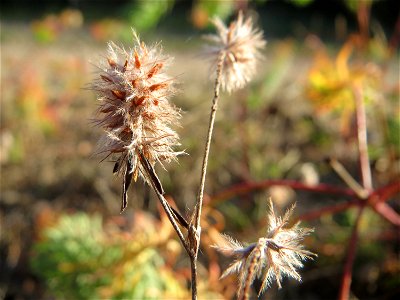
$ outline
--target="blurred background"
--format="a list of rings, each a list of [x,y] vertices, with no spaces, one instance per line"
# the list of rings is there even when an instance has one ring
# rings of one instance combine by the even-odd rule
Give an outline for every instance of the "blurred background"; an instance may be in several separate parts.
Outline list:
[[[231,95],[223,94],[220,102],[209,165],[203,221],[203,234],[200,258],[200,299],[229,299],[235,296],[235,276],[219,281],[220,272],[230,264],[209,247],[223,231],[244,242],[252,242],[265,233],[267,200],[270,196],[280,212],[297,200],[296,217],[301,218],[308,212],[351,200],[343,194],[316,193],[298,190],[284,182],[289,181],[312,187],[324,183],[343,189],[347,187],[326,161],[336,158],[356,180],[360,180],[352,87],[356,81],[363,91],[367,115],[370,159],[375,189],[392,183],[399,179],[400,138],[399,77],[400,1],[303,0],[147,1],[36,0],[2,1],[1,5],[1,93],[0,148],[1,182],[0,299],[189,298],[190,274],[189,261],[152,192],[141,182],[135,183],[129,194],[129,207],[123,214],[119,214],[122,180],[112,174],[113,162],[99,163],[102,157],[95,155],[97,142],[102,133],[91,121],[97,106],[95,92],[88,90],[88,84],[97,77],[95,65],[106,56],[106,43],[111,40],[128,48],[132,45],[132,26],[148,45],[161,41],[165,52],[175,58],[169,73],[177,78],[181,90],[171,101],[183,110],[182,126],[177,129],[187,155],[157,171],[169,197],[187,217],[193,207],[198,185],[212,91],[212,73],[200,54],[204,44],[201,36],[213,30],[208,21],[214,14],[229,22],[241,8],[261,28],[268,43],[255,80],[243,90]],[[272,286],[261,299],[337,299],[349,239],[356,216],[356,209],[350,209],[309,219],[303,225],[315,228],[315,233],[305,241],[305,246],[319,255],[315,261],[307,263],[302,271],[303,283],[285,280],[282,291]],[[371,209],[367,209],[359,225],[359,238],[353,272],[351,297],[362,299],[394,299],[400,292],[399,233],[397,228]],[[395,211],[400,212],[399,195],[393,195],[387,204]],[[234,189],[267,180],[275,180],[261,188]]]

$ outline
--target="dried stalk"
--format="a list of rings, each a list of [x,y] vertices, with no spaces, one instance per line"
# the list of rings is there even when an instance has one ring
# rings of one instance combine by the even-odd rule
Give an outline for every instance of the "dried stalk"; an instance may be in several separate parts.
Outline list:
[[[154,177],[154,171],[149,163],[143,163],[142,165],[146,173],[148,180],[151,184],[152,187],[164,209],[167,215],[181,242],[185,249],[190,256],[189,246],[179,227],[178,222],[182,226],[187,226],[187,222],[185,220],[176,210],[172,208],[163,195],[160,191],[162,191],[162,186],[160,190],[161,182],[157,182],[153,179]],[[146,161],[141,152],[139,152],[139,156],[142,160]]]
[[[214,90],[214,95],[211,108],[207,139],[206,142],[202,166],[200,183],[195,210],[192,217],[189,227],[188,235],[189,239],[189,247],[191,251],[190,257],[191,261],[192,287],[192,299],[197,299],[197,262],[200,239],[201,227],[200,223],[204,193],[205,182],[210,149],[217,109],[220,92],[221,77],[225,55],[223,51],[219,57],[216,72],[216,76]]]
[[[330,159],[330,164],[333,169],[338,175],[348,186],[348,187],[352,189],[360,199],[367,199],[369,195],[369,191],[364,188],[358,183],[344,167],[342,164],[335,159]]]

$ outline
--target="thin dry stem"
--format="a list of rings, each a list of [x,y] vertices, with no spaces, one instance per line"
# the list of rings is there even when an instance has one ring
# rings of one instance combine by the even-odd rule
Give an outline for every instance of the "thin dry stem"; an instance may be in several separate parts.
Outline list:
[[[330,164],[333,169],[338,175],[348,186],[350,188],[354,191],[359,198],[363,199],[367,199],[369,195],[369,192],[358,183],[350,174],[344,167],[342,164],[335,159],[330,159]]]
[[[145,163],[144,165],[144,169],[150,179],[149,181],[160,202],[162,205],[167,215],[181,242],[185,249],[188,253],[190,255],[189,247],[187,242],[182,233],[176,220],[176,212],[174,212],[171,208],[171,207],[165,198],[160,192],[158,187],[157,187],[155,182],[151,179],[151,171]]]
[[[196,228],[200,228],[200,220],[205,183],[207,168],[209,154],[210,150],[213,131],[217,109],[220,91],[220,82],[223,66],[223,62],[225,54],[221,52],[218,62],[216,76],[214,91],[214,95],[211,110],[208,131],[203,160],[201,175],[200,185],[198,193],[197,200],[195,215],[195,220]]]
[[[190,255],[191,267],[192,278],[191,278],[192,296],[192,300],[196,300],[197,298],[197,257],[196,255],[196,260],[194,256]]]
[[[203,199],[208,160],[210,150],[213,131],[220,92],[221,77],[223,66],[223,62],[225,54],[221,53],[219,57],[216,74],[214,92],[214,96],[212,102],[207,138],[205,148],[201,173],[201,177],[196,206],[189,227],[189,246],[192,252],[190,256],[191,260],[192,286],[192,299],[197,299],[197,268],[196,268],[198,252],[200,243],[200,237],[201,227],[200,223]]]

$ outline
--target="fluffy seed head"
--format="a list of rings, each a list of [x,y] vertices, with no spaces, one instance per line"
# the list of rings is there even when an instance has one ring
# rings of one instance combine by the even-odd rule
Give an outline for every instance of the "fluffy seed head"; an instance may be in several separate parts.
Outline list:
[[[238,295],[247,296],[248,288],[254,281],[256,277],[262,279],[262,285],[260,290],[260,294],[268,288],[274,279],[280,289],[283,276],[291,277],[299,281],[301,277],[297,270],[303,266],[302,261],[307,259],[311,259],[315,254],[304,249],[301,243],[305,236],[312,232],[312,229],[300,228],[298,223],[291,227],[287,227],[288,220],[294,208],[294,205],[288,210],[282,218],[275,215],[272,201],[270,201],[270,211],[268,217],[269,224],[266,236],[261,238],[256,242],[246,246],[228,236],[224,235],[218,245],[213,246],[224,255],[235,259],[233,263],[228,267],[222,275],[222,278],[233,273],[238,273],[239,278]]]
[[[245,84],[251,80],[255,73],[257,63],[261,57],[260,51],[265,47],[266,43],[263,37],[263,32],[257,28],[253,28],[253,22],[251,18],[244,19],[242,12],[240,11],[236,20],[231,23],[228,28],[219,18],[215,18],[211,21],[216,26],[217,34],[204,36],[204,37],[214,45],[206,47],[205,55],[213,57],[213,65],[215,66],[222,54],[223,60],[223,65],[221,77],[221,85],[223,89],[229,92],[242,88]]]
[[[113,154],[118,159],[113,172],[131,174],[130,178],[136,179],[139,174],[146,178],[141,160],[146,159],[153,167],[156,162],[171,161],[182,152],[176,152],[172,149],[178,144],[178,135],[170,126],[179,124],[180,112],[167,100],[175,93],[174,80],[164,72],[171,60],[169,57],[162,55],[160,45],[147,47],[134,32],[134,48],[127,50],[109,42],[107,59],[99,65],[100,73],[98,79],[92,83],[92,89],[97,91],[100,103],[96,123],[104,129],[106,134],[99,142],[99,152],[104,153],[106,157]]]

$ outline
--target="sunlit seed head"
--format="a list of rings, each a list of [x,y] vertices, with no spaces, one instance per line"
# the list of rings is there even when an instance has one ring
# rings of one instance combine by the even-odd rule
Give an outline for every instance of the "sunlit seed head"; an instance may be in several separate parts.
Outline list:
[[[137,154],[139,150],[152,165],[159,162],[174,160],[180,152],[173,151],[175,147],[179,145],[178,134],[170,127],[179,125],[180,112],[176,107],[170,104],[168,100],[175,92],[175,79],[164,73],[171,61],[171,58],[162,54],[160,45],[148,47],[139,40],[138,36],[134,33],[134,48],[127,50],[111,42],[109,43],[107,57],[99,66],[100,71],[99,78],[92,83],[92,89],[98,92],[99,108],[96,123],[105,130],[105,134],[99,143],[99,152],[108,156],[115,153],[119,162],[117,171],[124,170],[128,159],[133,167],[132,172],[143,175],[143,171]]]
[[[238,273],[239,283],[237,292],[239,296],[243,296],[242,293],[246,291],[246,287],[253,283],[256,278],[260,278],[262,282],[260,293],[264,291],[275,281],[280,289],[283,276],[291,277],[300,281],[301,277],[297,270],[303,266],[302,260],[312,259],[315,254],[305,249],[301,243],[306,236],[313,231],[312,229],[300,228],[298,223],[290,227],[288,225],[289,218],[294,209],[294,205],[285,213],[283,217],[277,217],[275,214],[272,201],[270,201],[270,209],[268,217],[268,229],[265,237],[259,238],[257,242],[244,246],[239,242],[228,236],[223,235],[218,243],[214,247],[225,256],[236,258],[233,262],[224,272],[221,277],[224,277],[234,273]]]
[[[204,54],[212,57],[214,66],[221,56],[223,57],[223,65],[221,77],[221,85],[223,89],[229,92],[242,88],[252,79],[255,74],[257,63],[261,57],[261,50],[265,47],[266,42],[263,38],[263,31],[253,27],[253,22],[250,17],[244,18],[242,12],[240,11],[236,20],[231,23],[228,28],[219,18],[213,18],[212,23],[216,26],[217,33],[212,35],[207,35],[205,38],[213,44],[207,47]]]

